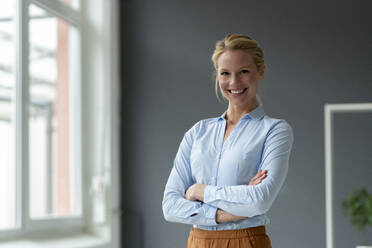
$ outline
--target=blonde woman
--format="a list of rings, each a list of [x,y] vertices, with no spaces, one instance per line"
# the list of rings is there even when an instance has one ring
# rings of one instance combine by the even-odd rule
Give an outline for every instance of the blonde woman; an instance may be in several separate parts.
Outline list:
[[[269,117],[264,111],[262,102],[257,94],[259,82],[264,77],[265,67],[263,52],[255,40],[246,35],[232,34],[217,42],[212,58],[216,73],[216,92],[218,97],[218,90],[228,102],[227,110],[219,117],[201,120],[185,133],[175,158],[173,167],[166,185],[162,204],[164,216],[167,221],[189,224],[193,224],[188,239],[187,248],[225,248],[229,247],[260,248],[271,248],[271,242],[266,232],[265,225],[269,224],[269,220],[266,214],[279,192],[287,175],[289,158],[293,142],[293,132],[291,127],[285,120]]]

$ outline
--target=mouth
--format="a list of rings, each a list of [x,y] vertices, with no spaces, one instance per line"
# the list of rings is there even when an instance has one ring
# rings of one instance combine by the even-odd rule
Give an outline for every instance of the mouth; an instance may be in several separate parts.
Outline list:
[[[247,89],[248,88],[244,88],[244,89],[229,90],[228,91],[230,94],[235,95],[240,95],[244,93]]]

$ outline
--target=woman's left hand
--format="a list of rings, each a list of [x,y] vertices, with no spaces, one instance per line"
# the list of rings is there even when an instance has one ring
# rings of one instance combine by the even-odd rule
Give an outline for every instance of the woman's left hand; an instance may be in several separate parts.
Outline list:
[[[204,193],[206,185],[204,184],[194,184],[188,188],[185,194],[185,199],[192,201],[203,201],[204,199]]]
[[[249,185],[257,185],[261,183],[267,176],[268,172],[267,170],[263,171],[260,169],[256,175],[251,179]]]

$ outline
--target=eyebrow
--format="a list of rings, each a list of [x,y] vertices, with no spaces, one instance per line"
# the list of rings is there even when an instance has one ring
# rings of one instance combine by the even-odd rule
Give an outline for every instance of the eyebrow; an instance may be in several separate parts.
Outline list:
[[[239,70],[241,69],[248,68],[249,68],[250,70],[251,66],[242,66],[244,67],[240,67]],[[229,69],[223,68],[219,68],[219,70],[227,70]]]

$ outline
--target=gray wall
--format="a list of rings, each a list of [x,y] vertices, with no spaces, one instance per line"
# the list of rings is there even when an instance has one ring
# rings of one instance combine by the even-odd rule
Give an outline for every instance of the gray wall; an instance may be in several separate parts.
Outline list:
[[[372,102],[371,65],[372,48],[371,19],[370,15],[371,1],[300,1],[283,0],[279,1],[189,1],[126,0],[121,2],[122,112],[122,160],[124,224],[123,239],[125,247],[158,248],[185,247],[190,226],[165,222],[161,208],[164,187],[172,166],[173,160],[184,132],[200,119],[219,116],[227,106],[218,102],[214,94],[213,68],[210,59],[216,40],[222,39],[227,33],[245,33],[257,39],[264,50],[267,65],[265,79],[260,90],[266,112],[269,116],[286,119],[293,127],[295,139],[291,157],[289,174],[280,194],[269,213],[272,222],[267,228],[274,247],[304,248],[325,247],[325,196],[323,107],[325,103],[337,103]],[[350,160],[349,154],[341,149],[356,150],[351,154],[357,155],[358,146],[371,144],[370,139],[355,139],[353,145],[347,147],[343,134],[361,126],[368,130],[370,121],[352,122],[337,122],[337,140],[342,143],[337,154],[339,160]],[[348,231],[336,229],[337,248],[356,246],[347,242],[348,235],[339,235]],[[367,166],[371,166],[371,159],[365,158],[352,167],[360,166],[368,172]],[[351,180],[366,180],[368,174],[355,171]],[[336,174],[346,179],[351,169],[344,168]],[[339,199],[353,188],[342,187]],[[352,233],[354,241],[359,238],[358,233]]]

